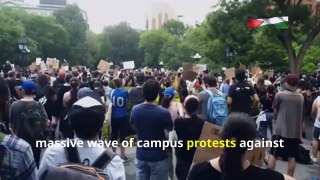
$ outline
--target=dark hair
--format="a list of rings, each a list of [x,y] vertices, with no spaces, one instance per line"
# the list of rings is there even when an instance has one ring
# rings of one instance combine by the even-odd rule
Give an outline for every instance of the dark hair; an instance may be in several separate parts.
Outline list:
[[[3,121],[5,123],[6,127],[10,127],[8,126],[9,120],[9,103],[10,93],[8,85],[6,80],[2,77],[0,77],[0,117],[0,122]]]
[[[113,81],[115,88],[120,88],[122,85],[122,80],[120,78],[117,78],[113,79]]]
[[[245,80],[246,78],[245,70],[239,69],[236,71],[236,80],[241,81],[241,82]]]
[[[79,75],[79,74],[78,70],[74,70],[73,72],[72,70],[72,73],[74,77],[78,77]]]
[[[143,86],[143,96],[146,101],[151,102],[155,101],[157,99],[160,89],[160,85],[158,81],[151,79],[149,79]]]
[[[185,80],[181,79],[180,82],[178,90],[179,95],[180,99],[180,102],[183,103],[185,99],[188,95],[187,84]]]
[[[76,136],[80,138],[85,140],[89,140],[95,137],[99,132],[103,126],[103,124],[105,117],[105,107],[102,106],[83,109],[84,108],[74,107],[73,105],[70,115],[69,114],[71,126],[75,132]]]
[[[167,109],[169,108],[172,101],[174,97],[175,96],[170,96],[164,95],[163,100],[162,98],[161,106]]]
[[[243,158],[247,150],[246,148],[240,146],[241,141],[245,141],[254,140],[257,136],[256,126],[253,119],[249,115],[242,113],[233,113],[229,115],[227,120],[223,126],[221,133],[221,138],[224,140],[236,140],[236,144],[235,148],[224,148],[223,153],[220,158],[219,164],[221,168],[222,172],[222,179],[225,180],[237,179],[239,173],[243,170],[242,163]]]
[[[71,97],[69,101],[66,103],[68,107],[71,107],[78,99],[79,83],[79,79],[75,77],[73,77],[72,79],[71,77],[70,84],[71,88],[70,93],[70,97]]]
[[[205,74],[207,75],[204,75],[203,79],[204,83],[208,85],[210,87],[217,87],[217,80],[214,76],[210,74]]]
[[[48,76],[44,74],[40,74],[37,80],[38,85],[43,87],[44,86],[50,85],[49,84]]]
[[[97,88],[101,88],[102,87],[102,83],[99,81],[95,81],[94,83],[94,87]]]
[[[22,73],[20,72],[19,71],[16,75],[16,78],[20,79],[22,77]]]
[[[65,78],[66,83],[70,83],[71,78],[75,77],[71,74],[69,73],[68,73]]]
[[[194,97],[190,97],[190,99],[189,97],[185,103],[185,108],[186,112],[190,115],[192,120],[196,120],[198,117],[198,112],[200,104],[198,99]]]
[[[109,82],[106,80],[103,81],[103,86],[108,86]]]

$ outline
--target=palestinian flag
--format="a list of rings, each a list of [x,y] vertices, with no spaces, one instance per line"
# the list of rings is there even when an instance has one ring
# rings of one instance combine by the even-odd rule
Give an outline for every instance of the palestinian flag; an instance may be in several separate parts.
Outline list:
[[[254,29],[258,28],[260,29],[269,28],[284,29],[288,29],[288,17],[286,16],[282,17],[280,17],[266,18],[257,19],[251,18],[247,18],[247,27],[250,29]]]

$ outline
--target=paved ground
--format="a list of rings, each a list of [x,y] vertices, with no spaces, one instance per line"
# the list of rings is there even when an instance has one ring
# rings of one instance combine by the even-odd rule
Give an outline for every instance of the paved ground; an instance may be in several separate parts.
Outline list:
[[[307,165],[297,164],[295,174],[295,178],[298,180],[308,180],[312,177],[316,177],[315,176],[320,178],[320,165]],[[135,180],[135,167],[134,163],[135,153],[136,148],[128,148],[127,151],[128,156],[131,160],[129,162],[125,163],[125,165],[127,180]],[[307,129],[307,139],[304,139],[304,145],[307,149],[311,150],[310,142],[311,144],[311,140],[312,126],[309,122],[309,125]],[[287,169],[287,162],[282,161],[278,160],[276,170],[282,173],[286,173]]]

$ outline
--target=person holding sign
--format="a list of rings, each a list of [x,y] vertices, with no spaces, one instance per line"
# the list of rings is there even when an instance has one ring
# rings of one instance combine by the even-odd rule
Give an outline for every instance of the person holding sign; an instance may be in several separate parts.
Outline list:
[[[237,140],[235,148],[224,148],[223,153],[220,157],[211,160],[206,162],[195,165],[191,171],[189,175],[189,180],[195,180],[200,179],[204,180],[221,179],[223,180],[240,179],[279,180],[294,180],[294,178],[288,176],[272,170],[259,168],[253,165],[243,157],[246,155],[247,148],[240,147],[240,142],[254,140],[257,136],[255,124],[252,118],[246,114],[242,113],[232,113],[228,118],[223,127],[221,132],[221,136],[222,140],[235,139]]]

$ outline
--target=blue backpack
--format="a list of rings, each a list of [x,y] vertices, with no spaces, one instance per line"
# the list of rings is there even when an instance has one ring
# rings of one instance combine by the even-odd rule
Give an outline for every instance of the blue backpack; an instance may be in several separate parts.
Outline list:
[[[206,91],[210,96],[208,100],[207,109],[208,118],[209,122],[215,124],[219,126],[222,126],[224,122],[227,118],[228,114],[228,107],[225,99],[222,95],[217,92],[213,92],[209,90],[206,90]]]

